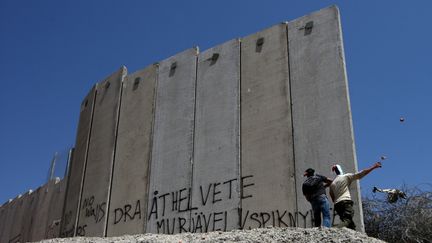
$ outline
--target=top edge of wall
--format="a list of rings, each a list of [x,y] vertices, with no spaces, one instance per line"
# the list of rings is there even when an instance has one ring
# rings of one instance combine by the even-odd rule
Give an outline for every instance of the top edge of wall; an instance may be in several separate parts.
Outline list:
[[[242,39],[249,36],[257,33],[274,27],[280,25],[288,25],[288,24],[293,22],[300,21],[303,19],[307,19],[308,18],[324,11],[335,11],[336,15],[339,16],[340,14],[339,7],[336,5],[331,5],[329,6],[321,9],[308,14],[304,15],[293,20],[288,21],[284,21],[256,31],[255,32],[245,36],[238,38],[234,38],[209,48],[202,51],[200,52],[204,52],[231,41],[238,40],[241,42]],[[199,46],[194,46],[194,47],[186,49],[182,51],[168,57],[160,61],[154,62],[154,63],[139,69],[130,74],[132,75],[136,72],[144,70],[153,66],[156,65],[158,66],[161,62],[164,62],[172,60],[175,56],[192,51],[195,51],[197,56],[200,53]],[[121,66],[120,70],[122,68],[127,75],[127,70],[126,66]],[[100,83],[106,80],[106,79],[107,78],[103,79],[99,82],[97,83]],[[108,76],[109,77],[117,72],[117,71]]]
[[[168,62],[176,58],[177,56],[187,54],[192,53],[196,55],[200,54],[199,53],[199,48],[197,47],[191,47],[193,48],[189,48],[177,53],[166,58],[158,62],[157,61],[158,65],[163,62]]]
[[[297,18],[296,19],[285,22],[287,24],[294,22],[301,21],[302,19],[306,19],[321,13],[329,11],[334,11],[336,16],[339,16],[340,14],[339,7],[336,5],[333,5],[326,7],[316,11],[310,13]]]
[[[128,73],[127,76],[128,77],[133,77],[138,75],[143,72],[145,72],[149,70],[154,69],[159,67],[159,62],[156,62],[152,64],[137,70],[132,73]]]

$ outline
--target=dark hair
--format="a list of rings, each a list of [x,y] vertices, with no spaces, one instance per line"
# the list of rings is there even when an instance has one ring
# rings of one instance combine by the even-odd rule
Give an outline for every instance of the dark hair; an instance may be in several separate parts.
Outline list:
[[[315,171],[314,169],[310,168],[308,168],[305,172],[306,174],[310,176],[314,175]]]

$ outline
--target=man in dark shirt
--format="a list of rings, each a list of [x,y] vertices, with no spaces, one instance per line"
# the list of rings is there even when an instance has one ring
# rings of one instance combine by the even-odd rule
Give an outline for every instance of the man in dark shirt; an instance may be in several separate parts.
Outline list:
[[[310,168],[305,171],[304,176],[307,176],[307,178],[303,184],[302,189],[303,193],[306,198],[311,204],[314,216],[314,221],[315,227],[321,227],[321,213],[323,218],[323,226],[327,227],[331,227],[331,219],[329,207],[329,203],[326,194],[325,187],[329,186],[332,182],[332,180],[324,176],[316,174],[314,169]]]

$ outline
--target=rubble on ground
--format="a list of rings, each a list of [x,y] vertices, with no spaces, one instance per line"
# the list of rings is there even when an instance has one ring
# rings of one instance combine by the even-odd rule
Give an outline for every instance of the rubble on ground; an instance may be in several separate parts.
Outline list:
[[[122,243],[167,242],[185,243],[188,242],[288,242],[311,243],[321,243],[330,242],[334,243],[345,242],[383,242],[383,241],[370,237],[365,234],[345,228],[340,229],[336,228],[277,228],[270,227],[248,230],[235,230],[227,232],[220,232],[220,231],[205,233],[186,233],[171,235],[155,234],[128,235],[117,237],[109,237],[105,238],[91,237],[60,238],[41,241],[41,243],[67,243],[71,242],[100,243]]]

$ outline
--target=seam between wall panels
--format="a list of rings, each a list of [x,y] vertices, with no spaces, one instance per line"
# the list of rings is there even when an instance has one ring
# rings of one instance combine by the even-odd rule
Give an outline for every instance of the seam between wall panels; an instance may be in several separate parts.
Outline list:
[[[112,158],[111,173],[109,180],[109,188],[107,198],[107,210],[105,220],[105,229],[102,236],[106,236],[107,232],[109,215],[110,203],[110,199],[112,188],[114,169],[116,155],[118,132],[120,120],[122,101],[123,89],[124,81],[126,77],[126,75],[125,70],[123,70],[120,87],[120,92],[118,100],[119,102],[117,109],[118,114],[117,115],[117,119],[115,127],[115,139],[114,146],[112,154]]]
[[[291,117],[292,142],[292,146],[293,150],[292,154],[293,158],[293,174],[294,182],[295,202],[295,209],[297,213],[298,211],[298,200],[297,183],[296,172],[295,141],[294,129],[293,108],[292,87],[291,77],[292,79],[291,71],[290,52],[289,35],[289,31],[288,22],[285,23],[286,28],[287,46],[287,52],[288,74],[288,84],[289,92],[287,92],[289,95],[289,101]],[[295,218],[296,223],[298,223],[298,215],[296,215]]]
[[[238,181],[239,191],[238,189],[239,203],[238,207],[239,217],[238,228],[241,229],[241,223],[240,212],[242,209],[242,197],[241,192],[243,187],[242,186],[242,179],[241,181],[242,175],[242,159],[241,155],[242,151],[242,145],[241,138],[242,140],[241,131],[241,124],[242,120],[241,103],[242,99],[241,98],[241,83],[242,77],[241,73],[242,69],[241,49],[242,45],[241,39],[239,37],[238,42],[239,50],[238,48],[239,62],[239,68],[238,77],[236,81],[238,82],[238,86],[237,90],[238,94],[238,100],[237,98],[238,104],[237,103],[238,111],[238,132],[237,136],[238,148]]]
[[[192,146],[192,154],[190,163],[191,165],[191,176],[190,180],[189,205],[188,204],[189,209],[192,209],[193,182],[194,172],[194,168],[195,148],[195,144],[196,114],[196,110],[197,98],[196,100],[197,95],[198,65],[198,61],[199,49],[200,48],[196,47],[195,60],[195,71],[194,100],[194,107],[193,111],[194,111],[193,125]],[[193,230],[193,224],[191,227],[192,217],[192,210],[189,210],[189,230],[190,232],[192,228]]]
[[[66,206],[67,202],[66,199],[70,181],[70,173],[71,163],[72,163],[75,150],[75,148],[71,148],[69,151],[68,161],[67,162],[67,166],[66,170],[67,174],[65,174],[66,182],[64,197],[63,202],[63,206],[61,215],[61,219],[62,219],[63,219],[66,212]],[[64,227],[64,223],[63,220],[61,220],[60,223],[59,237],[62,237],[62,232]]]
[[[144,216],[143,232],[147,234],[148,208],[148,204],[150,192],[151,172],[151,167],[153,152],[153,139],[155,123],[156,115],[156,107],[157,95],[159,76],[159,63],[155,63],[152,65],[154,65],[156,69],[155,78],[155,82],[153,94],[153,101],[152,110],[153,114],[151,124],[151,133],[149,137],[149,152],[147,160],[148,161],[147,166],[147,185],[145,189],[147,196],[147,197],[144,203],[145,217]]]
[[[74,225],[73,230],[73,237],[75,237],[78,229],[78,224],[80,216],[81,202],[85,180],[85,178],[87,167],[89,149],[91,138],[92,133],[94,116],[96,108],[96,103],[98,91],[98,85],[96,82],[94,96],[92,105],[91,114],[90,125],[88,134],[88,138],[86,146],[85,157],[83,172],[81,176],[81,182],[78,200],[78,207]]]
[[[122,103],[123,92],[125,83],[124,82],[126,78],[126,74],[124,69],[122,75],[121,79],[120,90],[119,98],[118,99],[119,103],[117,107],[117,120],[115,126],[115,131],[114,146],[112,154],[112,160],[111,171],[109,181],[109,187],[106,204],[107,204],[106,211],[105,224],[104,231],[102,235],[105,237],[107,233],[110,212],[111,196],[113,179],[116,156],[117,143],[119,126],[121,113]]]

